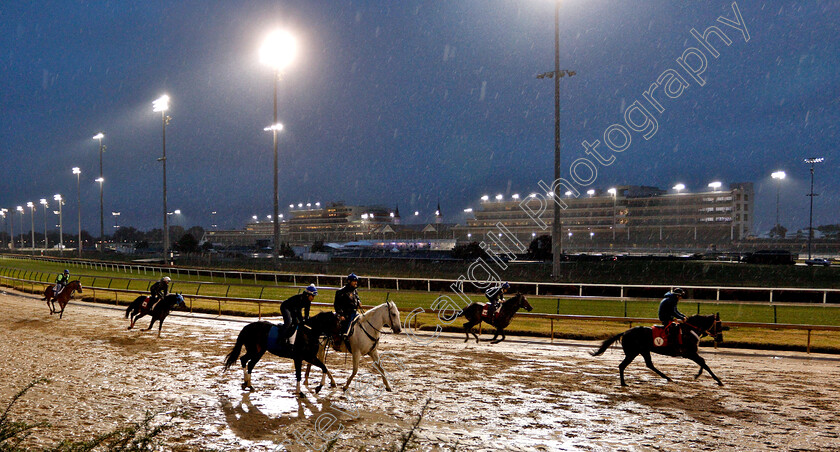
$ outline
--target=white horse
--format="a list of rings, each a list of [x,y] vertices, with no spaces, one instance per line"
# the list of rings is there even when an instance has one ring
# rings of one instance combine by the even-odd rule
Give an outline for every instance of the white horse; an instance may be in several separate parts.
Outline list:
[[[358,316],[353,320],[354,325],[352,334],[348,339],[352,354],[353,370],[343,388],[345,392],[358,371],[360,359],[363,354],[370,356],[374,362],[374,370],[381,375],[387,391],[392,391],[384,371],[379,364],[379,355],[377,349],[383,326],[387,326],[396,334],[401,333],[401,322],[398,308],[392,300],[371,309],[365,313]],[[321,343],[317,357],[322,363],[326,354],[325,344]],[[307,364],[304,384],[308,386],[308,378],[311,364]],[[343,341],[337,351],[348,352],[346,341]],[[336,384],[330,372],[331,387],[335,388]]]

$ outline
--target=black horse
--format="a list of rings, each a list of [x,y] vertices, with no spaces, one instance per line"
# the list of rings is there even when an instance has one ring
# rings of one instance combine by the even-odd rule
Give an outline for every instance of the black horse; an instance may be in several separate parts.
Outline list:
[[[305,361],[319,367],[323,373],[321,382],[315,389],[316,394],[320,391],[329,372],[326,366],[317,356],[319,348],[319,337],[324,336],[330,337],[338,333],[339,327],[339,317],[333,312],[322,312],[308,319],[298,330],[294,345],[283,344],[281,347],[269,350],[269,334],[274,324],[264,321],[251,323],[243,327],[231,352],[226,356],[224,370],[228,369],[239,359],[243,368],[244,378],[242,389],[255,390],[251,384],[251,371],[267,350],[278,356],[293,359],[295,366],[297,385],[297,393],[302,399],[304,395],[300,389],[302,361]],[[240,357],[241,348],[244,344],[246,353]]]
[[[469,334],[473,335],[478,343],[480,337],[473,331],[473,327],[479,324],[483,321],[488,323],[496,328],[495,336],[491,339],[491,345],[500,342],[505,339],[504,329],[509,325],[512,319],[519,309],[524,308],[530,312],[533,308],[522,293],[517,293],[516,295],[507,300],[502,303],[498,313],[493,319],[485,319],[482,315],[482,311],[485,307],[485,303],[481,303],[473,302],[459,313],[458,316],[464,316],[468,321],[464,324],[465,338],[466,343],[469,339]],[[497,339],[500,334],[502,339]]]
[[[185,303],[182,295],[174,293],[167,295],[161,300],[154,304],[146,301],[149,297],[147,296],[141,296],[134,300],[126,309],[125,318],[131,318],[131,323],[128,329],[132,329],[136,321],[147,314],[153,316],[148,330],[151,330],[155,321],[159,321],[159,328],[158,335],[159,337],[163,322],[174,306],[184,307]]]
[[[714,337],[717,342],[722,341],[722,328],[719,314],[713,315],[694,315],[688,318],[682,328],[682,344],[673,344],[655,348],[652,328],[646,327],[635,327],[603,341],[599,349],[591,354],[597,356],[605,352],[608,347],[616,341],[620,339],[626,358],[619,364],[621,386],[626,386],[624,375],[624,370],[640,353],[643,357],[647,367],[668,381],[673,380],[654,367],[651,358],[650,352],[671,356],[680,356],[692,360],[700,366],[700,370],[694,379],[699,378],[704,368],[720,386],[724,385],[721,381],[710,369],[703,358],[698,355],[699,339],[707,335]]]

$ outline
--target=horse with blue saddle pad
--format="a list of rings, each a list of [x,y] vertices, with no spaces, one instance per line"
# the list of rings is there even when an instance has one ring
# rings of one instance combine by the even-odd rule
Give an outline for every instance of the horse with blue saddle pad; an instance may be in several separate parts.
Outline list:
[[[302,361],[305,361],[319,367],[323,373],[321,382],[315,389],[316,395],[324,385],[327,376],[334,380],[324,363],[318,358],[319,340],[320,336],[331,336],[337,333],[339,329],[339,317],[333,312],[322,312],[307,320],[300,326],[294,337],[293,344],[286,341],[281,327],[266,321],[254,322],[243,327],[231,352],[226,356],[224,369],[229,369],[239,358],[244,374],[244,381],[241,386],[243,390],[247,389],[254,390],[251,381],[251,374],[255,365],[262,357],[266,351],[280,357],[292,359],[295,364],[297,387],[296,392],[302,399],[304,395],[300,389]],[[240,357],[241,350],[243,345],[247,351]]]

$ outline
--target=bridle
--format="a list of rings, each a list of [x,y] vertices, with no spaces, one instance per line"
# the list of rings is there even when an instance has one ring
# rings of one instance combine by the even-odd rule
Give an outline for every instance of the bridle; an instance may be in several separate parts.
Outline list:
[[[371,333],[368,332],[360,321],[359,323],[359,327],[367,336],[373,343],[372,347],[366,354],[370,353],[378,344],[380,337],[382,333],[382,329],[378,329],[373,325],[372,325],[367,317],[367,314],[372,311],[369,311],[362,315],[364,322],[366,323],[378,333],[378,337],[373,337]],[[393,301],[388,301],[386,304],[388,312],[388,325],[393,331],[393,322],[394,324],[393,314],[391,310],[392,303],[396,307]]]
[[[719,319],[715,318],[709,327],[702,330],[697,326],[687,322],[684,322],[684,324],[689,326],[694,330],[700,333],[699,337],[703,337],[708,336],[713,337],[720,332],[720,328],[721,322]]]

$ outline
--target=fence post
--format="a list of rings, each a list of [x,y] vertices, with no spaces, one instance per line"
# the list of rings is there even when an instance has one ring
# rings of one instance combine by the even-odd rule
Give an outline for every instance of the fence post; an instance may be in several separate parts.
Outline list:
[[[811,335],[811,331],[812,330],[808,329],[807,343],[806,352],[810,354]]]
[[[774,322],[772,323],[778,323],[777,320],[777,305],[773,305],[773,310]]]
[[[554,333],[554,319],[552,318],[550,319],[551,325],[550,342],[553,343]]]

